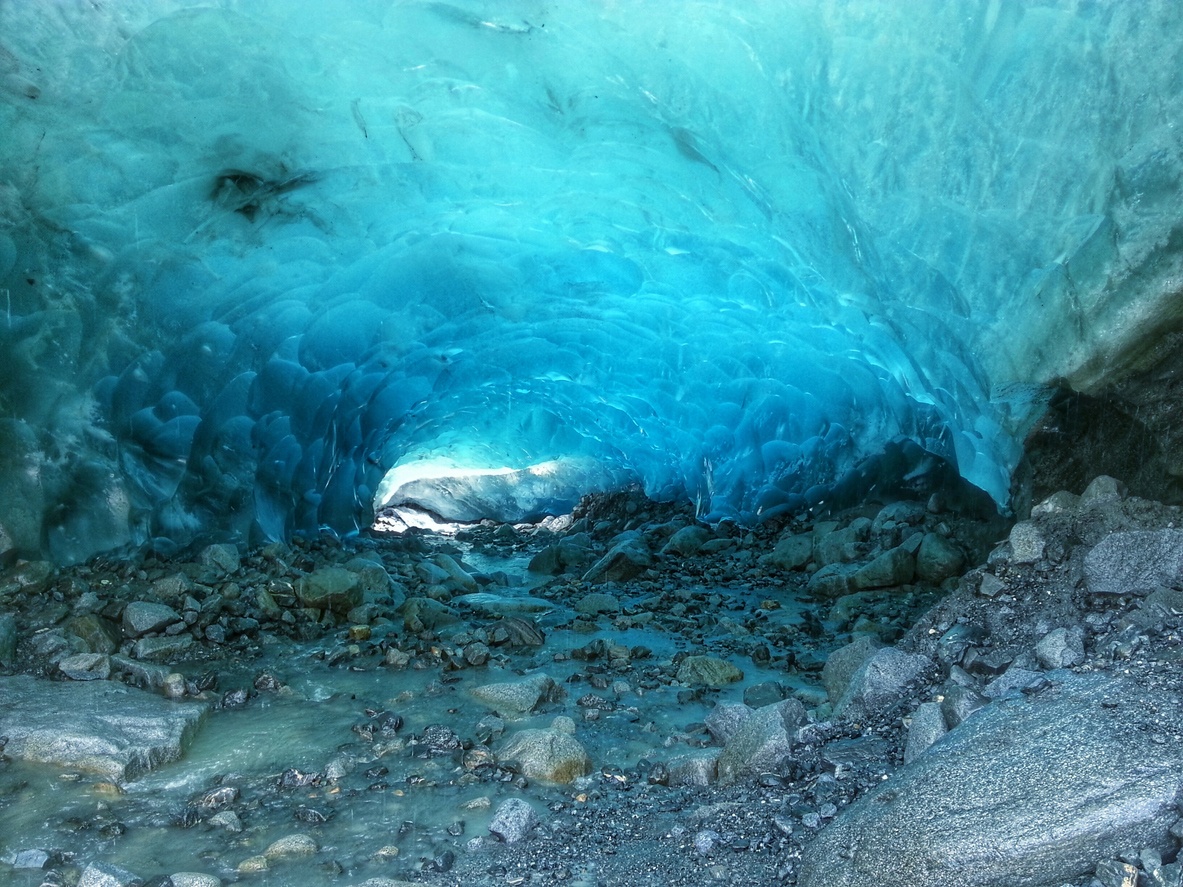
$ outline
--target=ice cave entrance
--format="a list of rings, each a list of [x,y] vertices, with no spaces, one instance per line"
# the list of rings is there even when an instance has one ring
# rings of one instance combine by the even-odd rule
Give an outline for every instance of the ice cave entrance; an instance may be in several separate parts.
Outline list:
[[[443,533],[455,532],[461,525],[488,519],[502,523],[536,523],[548,517],[570,513],[584,494],[608,490],[618,484],[595,459],[566,458],[543,461],[520,468],[509,466],[477,467],[446,458],[412,458],[402,460],[388,471],[379,485],[374,500],[375,526],[388,530],[403,530],[416,527]]]

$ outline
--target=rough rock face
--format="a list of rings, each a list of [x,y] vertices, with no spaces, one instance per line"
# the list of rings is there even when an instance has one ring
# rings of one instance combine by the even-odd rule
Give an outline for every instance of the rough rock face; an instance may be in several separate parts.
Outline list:
[[[345,569],[337,567],[324,567],[300,579],[296,586],[296,591],[302,604],[306,607],[317,609],[326,609],[343,615],[363,603],[363,595],[356,575]]]
[[[759,708],[743,723],[728,741],[718,760],[718,778],[724,782],[733,782],[745,774],[758,775],[762,772],[774,770],[780,760],[791,753],[796,732],[806,721],[806,713],[803,705],[797,699],[790,699]]]
[[[855,671],[845,692],[835,705],[834,714],[854,721],[876,713],[894,701],[906,685],[917,678],[932,665],[931,660],[922,655],[910,654],[895,648],[884,648],[871,653]]]
[[[583,747],[573,736],[551,729],[529,729],[518,732],[507,741],[497,757],[503,760],[516,760],[521,766],[521,771],[528,777],[561,784],[568,783],[591,772],[592,763]]]
[[[998,702],[981,711],[842,814],[807,847],[798,883],[802,887],[910,887],[917,884],[957,884],[966,887],[1042,887],[1091,873],[1099,858],[1115,856],[1132,847],[1169,847],[1168,829],[1178,820],[1176,796],[1183,783],[1183,718],[1173,709],[1163,710],[1160,695],[1131,681],[1075,675],[1035,698]]]
[[[652,563],[652,557],[643,540],[637,536],[625,533],[603,557],[596,561],[583,577],[585,582],[614,582],[625,581],[638,575]]]
[[[1086,555],[1084,563],[1085,578],[1091,591],[1095,593],[1128,594],[1146,594],[1160,586],[1178,587],[1183,580],[1183,530],[1173,529],[1116,532],[1103,540]]]
[[[179,757],[200,726],[208,707],[204,704],[171,702],[153,694],[107,681],[53,683],[23,676],[0,679],[0,734],[9,737],[4,753],[12,757],[73,768],[115,779],[129,779]]]

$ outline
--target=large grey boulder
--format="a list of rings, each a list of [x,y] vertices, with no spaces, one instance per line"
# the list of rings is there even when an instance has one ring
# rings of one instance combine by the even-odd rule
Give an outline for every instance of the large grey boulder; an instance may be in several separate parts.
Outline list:
[[[583,577],[584,582],[622,582],[634,578],[652,564],[652,557],[642,538],[638,535],[620,534],[626,538],[617,543],[587,571]]]
[[[590,773],[592,769],[592,762],[582,745],[572,735],[551,729],[527,729],[514,734],[506,743],[497,756],[502,761],[515,760],[520,764],[522,773],[532,779],[540,779],[559,784],[565,784]]]
[[[893,587],[911,582],[914,576],[915,562],[912,553],[902,546],[884,552],[856,571],[852,578],[852,585],[857,590]]]
[[[143,883],[135,874],[129,871],[107,863],[97,862],[89,865],[84,869],[77,884],[77,887],[129,887],[132,883]]]
[[[822,682],[831,702],[836,703],[846,692],[854,675],[862,664],[873,654],[883,646],[880,642],[868,636],[860,636],[850,643],[832,652],[827,659],[822,671]]]
[[[493,683],[471,689],[472,695],[485,704],[503,714],[523,714],[533,711],[541,702],[559,698],[561,692],[552,678],[543,674],[529,676],[518,681]]]
[[[743,723],[727,743],[718,759],[718,779],[725,783],[734,782],[746,775],[757,776],[762,773],[774,770],[780,761],[791,754],[797,731],[807,722],[806,711],[801,702],[795,699],[786,700],[756,709]]]
[[[797,570],[808,564],[813,555],[813,537],[807,534],[795,534],[782,537],[771,552],[762,559],[765,564],[784,570]]]
[[[527,837],[540,821],[533,807],[526,801],[520,798],[509,798],[499,806],[488,826],[490,832],[507,844],[515,844]]]
[[[910,654],[893,647],[878,649],[864,660],[854,673],[845,691],[834,707],[834,715],[853,721],[873,716],[887,708],[897,699],[904,688],[932,666],[931,660],[919,654]]]
[[[712,538],[711,532],[702,526],[690,525],[680,529],[671,536],[669,540],[661,550],[662,554],[680,557],[689,557],[698,553],[704,544]]]
[[[1074,676],[1038,697],[999,701],[976,714],[846,810],[805,849],[798,887],[913,887],[918,884],[956,884],[960,887],[1049,887],[1089,876],[1099,861],[1128,852],[1128,848],[1167,848],[1176,846],[1167,831],[1178,818],[1175,798],[1183,782],[1183,747],[1170,737],[1182,727],[1173,709],[1166,724],[1148,721],[1147,711],[1163,711],[1161,695],[1128,680],[1092,675]]]
[[[957,545],[943,536],[933,533],[929,533],[924,535],[916,555],[915,569],[917,577],[922,581],[937,584],[962,572],[966,563],[965,555]]]
[[[357,575],[341,567],[323,567],[299,579],[295,589],[302,605],[307,608],[327,610],[343,615],[364,602],[364,596]]]
[[[1177,529],[1116,532],[1107,536],[1089,551],[1084,560],[1084,571],[1089,590],[1099,594],[1147,594],[1160,586],[1183,587],[1183,530]]]
[[[124,635],[129,638],[138,638],[150,632],[162,630],[173,624],[181,622],[183,618],[171,607],[163,604],[141,601],[128,603],[123,612],[122,625]]]
[[[703,685],[715,688],[720,688],[743,679],[743,671],[728,661],[717,657],[702,655],[692,655],[682,660],[676,673],[676,680],[689,685]]]
[[[162,764],[178,759],[194,736],[209,708],[205,704],[172,702],[160,696],[109,681],[77,682],[51,682],[24,676],[0,678],[0,734],[8,737],[6,756],[94,773],[115,780],[131,779]]]

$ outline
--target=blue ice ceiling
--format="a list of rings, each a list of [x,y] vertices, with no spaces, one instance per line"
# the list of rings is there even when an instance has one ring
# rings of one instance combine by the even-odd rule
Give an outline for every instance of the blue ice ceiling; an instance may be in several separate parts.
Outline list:
[[[688,495],[706,517],[754,520],[813,504],[884,447],[941,455],[1002,506],[1041,387],[1061,378],[1083,390],[1103,383],[1113,361],[1179,310],[1183,84],[1177,2],[677,2],[673,0],[350,2],[128,0],[109,4],[62,2],[0,4],[0,310],[0,407],[0,547],[67,560],[148,538],[181,543],[208,532],[267,538],[325,527],[345,532],[368,523],[383,477],[393,466],[490,470],[531,481],[519,502],[513,483],[482,487],[482,510],[509,518],[565,496],[635,481],[655,496]]]

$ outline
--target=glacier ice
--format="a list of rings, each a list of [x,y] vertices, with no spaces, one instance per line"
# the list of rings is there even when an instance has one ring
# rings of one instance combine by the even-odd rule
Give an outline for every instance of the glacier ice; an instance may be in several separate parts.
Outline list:
[[[638,0],[553,4],[528,0],[352,0],[334,5],[268,0],[130,0],[124,3],[0,5],[0,349],[1,548],[71,561],[126,543],[181,544],[208,533],[266,538],[367,525],[386,472],[449,463],[455,473],[403,492],[428,507],[514,516],[569,500],[575,487],[639,482],[654,496],[690,496],[705,517],[751,521],[817,504],[879,461],[942,460],[1004,507],[1024,432],[1053,381],[1086,389],[1177,315],[1183,238],[1177,206],[1183,157],[1179,5],[1168,0],[1113,5],[1079,0],[883,3],[777,0],[659,4]]]

